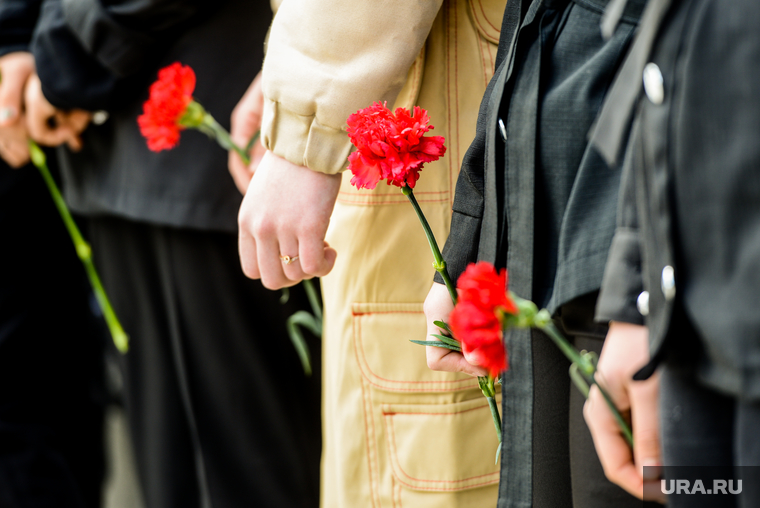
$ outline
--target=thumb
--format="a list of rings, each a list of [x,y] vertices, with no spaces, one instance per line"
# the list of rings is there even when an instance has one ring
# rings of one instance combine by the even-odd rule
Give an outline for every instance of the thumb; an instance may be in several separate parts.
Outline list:
[[[19,120],[21,111],[24,85],[25,78],[18,73],[4,73],[0,82],[0,126],[5,127],[13,125]]]

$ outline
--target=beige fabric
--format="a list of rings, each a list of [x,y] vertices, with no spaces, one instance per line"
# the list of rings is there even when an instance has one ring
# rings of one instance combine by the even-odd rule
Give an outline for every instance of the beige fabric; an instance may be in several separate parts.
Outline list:
[[[422,303],[433,279],[432,256],[414,211],[399,189],[381,183],[374,191],[359,191],[349,185],[350,174],[345,174],[327,239],[339,252],[333,273],[324,278],[325,324],[323,343],[323,424],[322,504],[323,508],[394,507],[495,507],[499,470],[494,461],[497,443],[488,407],[473,378],[461,375],[433,372],[426,367],[424,349],[408,341],[426,336]],[[455,183],[462,157],[474,135],[478,106],[492,72],[505,0],[447,0],[440,2],[382,1],[286,0],[275,18],[264,73],[264,90],[267,100],[263,139],[270,149],[293,162],[331,174],[344,168],[350,145],[343,129],[347,115],[376,101],[397,99],[396,105],[417,104],[429,110],[435,134],[446,136],[447,156],[425,168],[414,192],[442,246],[448,231]]]
[[[264,63],[264,93],[266,97],[262,133],[263,143],[275,153],[293,162],[327,173],[336,173],[345,168],[350,143],[343,129],[348,115],[378,100],[392,102],[403,85],[407,72],[423,45],[442,0],[395,0],[358,2],[354,0],[286,0],[279,8],[271,29],[267,57]]]

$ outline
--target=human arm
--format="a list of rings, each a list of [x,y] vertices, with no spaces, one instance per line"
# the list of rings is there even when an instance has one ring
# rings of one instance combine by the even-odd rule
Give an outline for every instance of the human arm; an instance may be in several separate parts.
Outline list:
[[[324,237],[337,196],[340,177],[336,175],[345,168],[351,145],[344,128],[347,116],[375,101],[393,101],[403,84],[411,64],[420,51],[440,7],[440,1],[412,3],[397,0],[382,3],[368,2],[360,4],[346,0],[294,1],[283,2],[271,27],[263,71],[264,102],[261,138],[268,150],[249,185],[239,214],[241,263],[247,275],[261,279],[267,287],[275,288],[294,284],[303,278],[326,274],[334,261],[335,251],[324,246]],[[316,174],[310,179],[320,183],[308,186],[289,180],[289,176],[300,171],[276,172],[275,167],[283,167],[283,161]],[[249,196],[281,195],[267,207],[260,206],[260,201]],[[284,265],[279,259],[279,254],[300,257],[294,264]],[[282,217],[291,217],[290,221],[278,228],[261,228],[262,224],[282,223]],[[281,246],[279,253],[268,247],[266,260],[259,245]]]
[[[640,498],[665,501],[660,489],[657,467],[644,466],[660,466],[658,399],[659,377],[656,373],[647,380],[635,381],[633,376],[650,361],[648,332],[642,315],[649,312],[643,299],[639,299],[643,291],[642,264],[633,162],[633,152],[629,150],[622,170],[617,217],[617,226],[608,257],[596,312],[597,320],[611,323],[601,354],[596,377],[607,390],[615,406],[624,414],[630,414],[634,444],[633,453],[623,437],[599,390],[593,386],[584,409],[584,416],[591,432],[597,452],[607,477],[630,493]]]

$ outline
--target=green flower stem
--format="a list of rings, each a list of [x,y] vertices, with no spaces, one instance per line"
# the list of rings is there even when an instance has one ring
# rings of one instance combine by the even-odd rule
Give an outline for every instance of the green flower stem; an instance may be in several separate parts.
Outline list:
[[[36,143],[29,139],[29,149],[32,162],[38,169],[50,193],[54,203],[74,244],[77,255],[83,264],[87,275],[116,347],[122,353],[126,353],[128,349],[128,337],[120,323],[111,305],[92,260],[92,249],[84,239],[69,211],[67,206],[50,172],[46,162],[46,156]]]
[[[578,350],[570,344],[567,340],[557,329],[551,320],[545,321],[541,320],[541,313],[549,314],[544,308],[536,317],[536,327],[542,330],[555,344],[572,363],[577,364],[580,371],[587,377],[592,376],[595,371],[595,367],[586,357],[582,356]]]
[[[634,446],[633,435],[630,427],[617,409],[610,396],[604,388],[593,377],[592,382],[597,387],[604,398],[618,425],[626,440],[632,449]]]
[[[499,443],[503,442],[502,441],[501,430],[501,421],[495,397],[491,396],[485,396],[489,404],[492,415],[492,417]]]
[[[406,184],[402,189],[403,194],[407,196],[415,211],[420,221],[423,228],[435,260],[434,267],[438,273],[440,273],[443,279],[453,303],[456,304],[457,300],[457,296],[456,289],[449,276],[447,270],[446,265],[430,226],[415,197],[411,188]]]
[[[545,315],[549,315],[547,310],[543,309],[536,315],[535,322],[535,326],[543,331],[557,346],[573,364],[577,369],[577,373],[583,376],[589,383],[597,386],[619,426],[622,433],[631,447],[633,447],[633,437],[630,427],[618,410],[608,393],[595,379],[596,367],[587,356],[582,355],[576,348],[571,345],[550,320],[545,320]],[[588,398],[588,391],[579,386],[579,390]],[[573,377],[571,372],[571,377],[577,386],[579,380]]]
[[[501,424],[501,420],[495,398],[495,393],[494,378],[489,376],[487,377],[478,377],[478,383],[482,393],[488,402],[496,432],[499,445],[497,449],[496,460],[497,464],[500,453],[502,443]]]
[[[248,153],[233,142],[228,131],[221,126],[210,114],[205,113],[203,119],[203,125],[208,127],[214,134],[219,144],[224,148],[228,150],[234,150],[240,157],[246,165],[249,165],[251,161]],[[260,133],[257,133],[251,143],[248,144],[252,145],[258,137]]]
[[[319,325],[320,331],[322,327],[322,321],[323,317],[322,310],[319,297],[310,279],[304,279],[302,282],[315,317]],[[321,337],[321,331],[318,335]]]

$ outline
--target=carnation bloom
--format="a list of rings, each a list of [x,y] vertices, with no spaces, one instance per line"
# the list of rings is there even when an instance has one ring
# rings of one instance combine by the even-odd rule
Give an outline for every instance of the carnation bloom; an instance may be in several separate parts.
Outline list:
[[[507,293],[507,272],[503,268],[499,274],[490,263],[480,262],[468,266],[458,280],[459,299],[449,318],[449,325],[454,335],[461,343],[462,351],[468,359],[488,370],[490,376],[497,377],[499,373],[507,368],[507,356],[503,344],[503,331],[502,318],[503,314],[516,314],[519,310]]]
[[[186,128],[179,123],[192,100],[192,96],[196,82],[195,72],[188,66],[184,66],[176,62],[158,71],[158,80],[151,85],[149,98],[144,104],[144,113],[137,118],[141,134],[147,138],[148,148],[153,151],[159,151],[173,148],[178,143],[180,136],[180,131]]]
[[[376,103],[349,116],[347,131],[352,143],[358,149],[348,156],[353,177],[350,182],[358,188],[374,189],[381,179],[402,189],[405,185],[413,189],[424,163],[434,161],[443,156],[446,150],[443,136],[424,136],[433,126],[428,125],[429,119],[427,111],[419,107],[414,107],[412,116],[406,108],[398,108],[392,113],[384,104]]]

